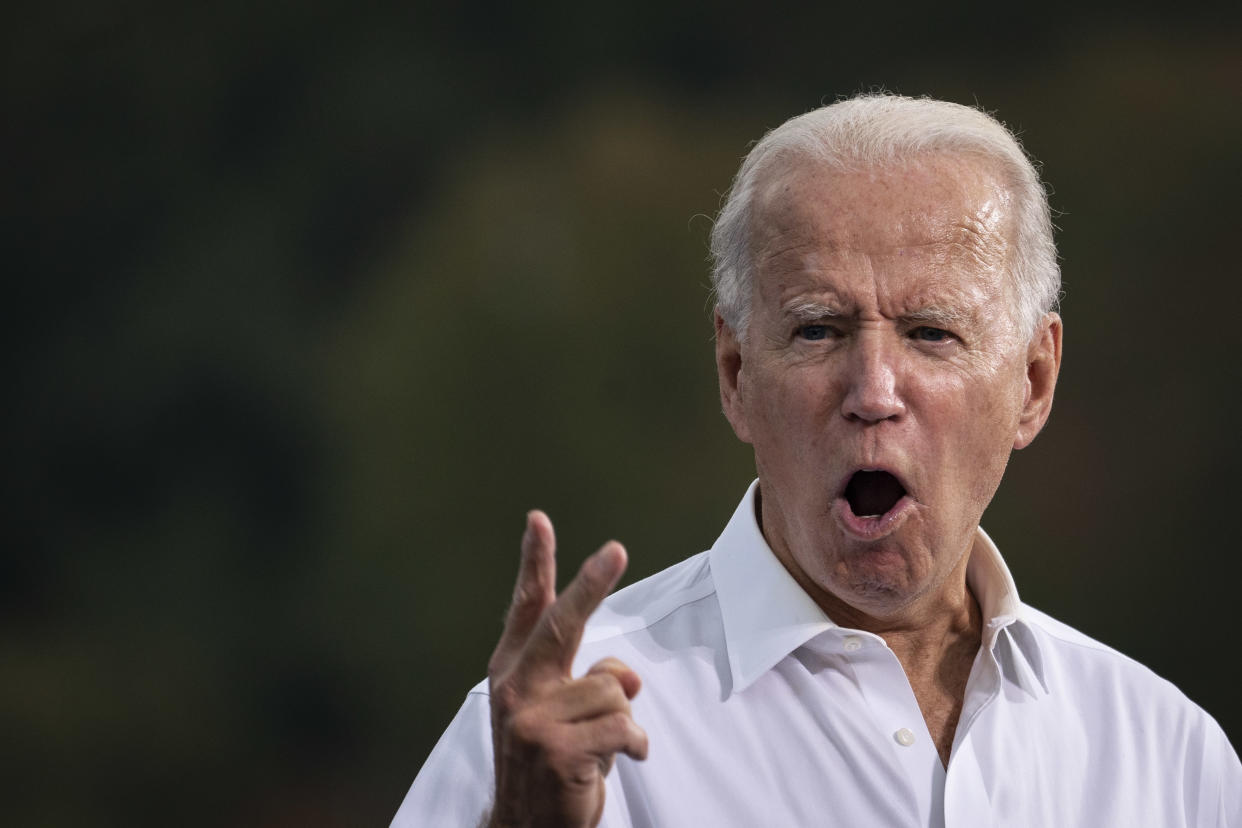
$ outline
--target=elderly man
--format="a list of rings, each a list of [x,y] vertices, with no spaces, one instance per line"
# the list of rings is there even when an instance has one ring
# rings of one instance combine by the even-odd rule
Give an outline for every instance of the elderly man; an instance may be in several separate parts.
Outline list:
[[[1172,686],[1140,665],[1020,602],[1006,564],[978,523],[1002,478],[1011,449],[1028,446],[1048,418],[1061,357],[1058,271],[1045,190],[1015,139],[998,122],[966,106],[892,96],[864,96],[796,117],[767,135],[745,159],[714,229],[716,358],[723,409],[737,436],[753,446],[758,476],[713,548],[605,599],[625,568],[625,551],[606,543],[557,596],[552,525],[540,511],[529,514],[514,600],[486,682],[475,689],[419,774],[393,825],[841,826],[1242,826],[1242,765],[1218,725]]]

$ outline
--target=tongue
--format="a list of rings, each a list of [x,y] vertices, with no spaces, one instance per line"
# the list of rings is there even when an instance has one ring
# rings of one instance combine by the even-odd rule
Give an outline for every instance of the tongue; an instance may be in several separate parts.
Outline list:
[[[887,472],[880,471],[874,472],[861,471],[854,474],[844,493],[854,514],[862,517],[883,515],[893,507],[906,492],[894,476]]]

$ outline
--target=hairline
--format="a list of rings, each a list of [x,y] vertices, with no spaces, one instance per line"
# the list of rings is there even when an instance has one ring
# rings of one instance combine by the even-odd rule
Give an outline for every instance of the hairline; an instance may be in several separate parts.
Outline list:
[[[1006,268],[1010,315],[1026,336],[1035,336],[1047,312],[1056,309],[1061,287],[1046,191],[1035,164],[1011,131],[984,111],[952,103],[882,94],[857,96],[790,119],[764,136],[749,152],[736,175],[712,230],[713,288],[718,310],[740,341],[747,339],[755,276],[753,229],[758,197],[775,177],[796,164],[814,163],[833,171],[851,172],[892,168],[939,155],[986,167],[1009,197],[1006,241],[1011,250]]]
[[[1006,308],[1013,322],[1020,328],[1028,327],[1022,318],[1016,280],[1012,272],[1013,260],[1018,252],[1015,238],[1019,219],[1013,206],[1019,196],[1005,174],[1004,165],[992,154],[966,149],[933,148],[896,155],[878,163],[851,164],[847,161],[838,164],[835,159],[816,158],[813,153],[794,147],[791,151],[770,155],[753,172],[753,192],[749,202],[751,209],[746,217],[746,232],[750,239],[745,247],[749,258],[751,299],[748,303],[745,330],[734,332],[743,343],[748,338],[750,322],[753,318],[754,277],[758,274],[755,246],[752,242],[760,212],[753,208],[765,203],[767,194],[786,177],[797,176],[801,167],[811,165],[818,171],[846,175],[890,172],[941,159],[962,161],[973,166],[975,170],[991,177],[1004,191],[1007,203],[1003,223],[1004,244],[1006,248],[1003,291],[1007,298]],[[1024,336],[1034,332],[1023,330]]]

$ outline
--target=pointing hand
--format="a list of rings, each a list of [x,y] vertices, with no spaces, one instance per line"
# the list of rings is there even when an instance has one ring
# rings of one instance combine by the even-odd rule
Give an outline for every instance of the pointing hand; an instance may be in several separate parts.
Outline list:
[[[626,550],[617,542],[608,542],[589,558],[559,597],[556,593],[555,542],[552,525],[544,512],[530,512],[521,546],[521,564],[504,631],[488,665],[496,782],[496,796],[490,826],[596,826],[602,815],[605,792],[604,779],[619,751],[637,760],[647,757],[647,736],[631,717],[630,703],[641,687],[639,676],[617,659],[607,658],[595,663],[585,675],[575,680],[569,673],[588,618],[618,581],[626,565]]]

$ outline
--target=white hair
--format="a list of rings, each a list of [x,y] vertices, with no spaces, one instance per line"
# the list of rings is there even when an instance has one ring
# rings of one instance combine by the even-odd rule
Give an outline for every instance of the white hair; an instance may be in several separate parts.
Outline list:
[[[944,101],[887,94],[863,94],[792,118],[766,134],[745,157],[713,226],[710,244],[713,261],[712,281],[720,313],[734,334],[745,339],[750,319],[754,271],[750,247],[755,196],[765,174],[780,163],[803,159],[845,172],[896,165],[931,153],[981,158],[995,164],[1012,199],[1014,236],[1009,264],[1015,305],[1013,318],[1025,335],[1032,336],[1044,314],[1057,306],[1060,293],[1060,275],[1046,190],[1033,163],[1014,136],[1003,124],[979,109]]]

